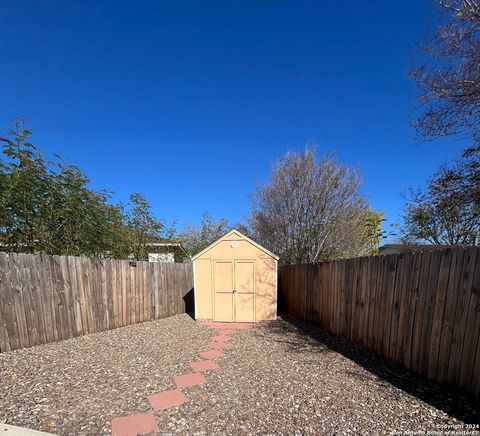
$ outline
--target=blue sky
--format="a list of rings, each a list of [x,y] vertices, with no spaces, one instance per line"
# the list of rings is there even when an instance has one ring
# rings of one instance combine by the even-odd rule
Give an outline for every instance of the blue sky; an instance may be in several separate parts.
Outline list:
[[[158,216],[178,220],[180,225],[199,222],[203,210],[209,209],[215,217],[238,221],[249,212],[249,195],[257,183],[267,181],[271,164],[289,150],[302,150],[308,142],[316,142],[318,153],[335,153],[342,162],[360,169],[364,176],[364,191],[374,208],[383,210],[389,223],[397,222],[404,205],[402,194],[408,187],[421,187],[439,164],[455,157],[466,144],[453,139],[421,144],[409,124],[415,106],[415,86],[407,78],[408,70],[421,60],[418,47],[438,25],[433,0],[320,2],[316,1],[169,2],[151,1],[31,1],[3,0],[0,4],[0,130],[4,132],[13,117],[23,116],[33,133],[33,143],[76,164],[91,178],[94,189],[107,188],[115,192],[114,201],[125,200],[133,190],[146,194]]]

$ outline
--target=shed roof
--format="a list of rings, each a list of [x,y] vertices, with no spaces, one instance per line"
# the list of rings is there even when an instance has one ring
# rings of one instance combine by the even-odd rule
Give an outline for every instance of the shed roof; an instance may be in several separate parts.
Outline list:
[[[240,238],[245,240],[276,260],[280,258],[274,254],[251,239],[246,236],[236,229],[232,229],[220,238],[198,253],[192,257],[192,261],[196,259],[208,251],[215,246],[220,242],[236,233]]]

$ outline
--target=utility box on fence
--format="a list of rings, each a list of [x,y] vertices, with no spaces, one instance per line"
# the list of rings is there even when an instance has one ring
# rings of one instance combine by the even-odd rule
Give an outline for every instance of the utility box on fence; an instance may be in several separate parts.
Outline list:
[[[195,318],[202,320],[210,320],[228,322],[255,322],[275,319],[277,314],[277,271],[278,257],[238,231],[232,230],[193,257],[194,278]]]

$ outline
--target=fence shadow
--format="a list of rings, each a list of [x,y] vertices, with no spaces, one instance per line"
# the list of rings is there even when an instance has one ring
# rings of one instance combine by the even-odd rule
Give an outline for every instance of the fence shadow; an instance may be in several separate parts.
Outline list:
[[[476,364],[480,350],[478,322],[480,301],[480,247],[459,247],[448,249],[347,259],[319,263],[283,266],[279,267],[278,288],[280,307],[293,316],[304,321],[316,322],[327,330],[359,346],[364,347],[423,376],[427,373],[430,380],[451,386],[455,385],[479,397],[480,365]]]
[[[471,394],[452,390],[429,381],[416,374],[370,352],[364,351],[324,330],[313,324],[297,320],[283,313],[281,320],[286,322],[271,322],[265,328],[275,333],[276,341],[287,344],[289,351],[296,353],[300,352],[327,353],[336,352],[351,360],[384,381],[464,422],[468,424],[480,424],[480,399],[476,398]],[[352,377],[361,377],[361,375],[347,370],[346,375]],[[299,335],[299,340],[292,340],[292,333]]]

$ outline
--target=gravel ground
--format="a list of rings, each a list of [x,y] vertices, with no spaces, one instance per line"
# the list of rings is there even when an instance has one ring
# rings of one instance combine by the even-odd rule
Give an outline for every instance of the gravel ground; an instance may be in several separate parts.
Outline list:
[[[219,360],[220,370],[207,372],[208,384],[190,388],[187,393],[191,400],[179,408],[157,413],[159,428],[166,432],[185,434],[283,434],[287,435],[324,434],[388,434],[396,432],[439,430],[443,428],[452,429],[452,425],[480,422],[480,404],[471,398],[451,394],[439,387],[424,382],[406,371],[358,351],[335,338],[303,323],[289,323],[279,320],[264,328],[236,333],[230,343],[234,346],[226,352],[227,357]]]
[[[146,395],[174,387],[172,376],[191,371],[187,363],[198,357],[197,350],[210,342],[215,332],[199,327],[187,314],[161,320],[128,326],[55,343],[0,354],[0,422],[63,435],[101,435],[110,433],[110,422],[115,417],[151,411]]]
[[[428,384],[409,373],[364,353],[306,324],[279,320],[263,328],[235,333],[225,357],[217,360],[221,369],[205,373],[209,383],[183,390],[191,400],[176,408],[156,413],[161,434],[223,435],[228,434],[388,434],[394,432],[441,430],[443,426],[480,422],[480,404],[471,398],[452,394],[437,386]],[[188,315],[180,315],[168,319],[136,325],[61,342],[0,355],[0,421],[55,433],[73,435],[108,434],[110,421],[114,417],[151,411],[146,395],[175,387],[171,376],[189,372],[188,361],[200,359],[197,352],[204,349],[216,332],[199,326]]]

